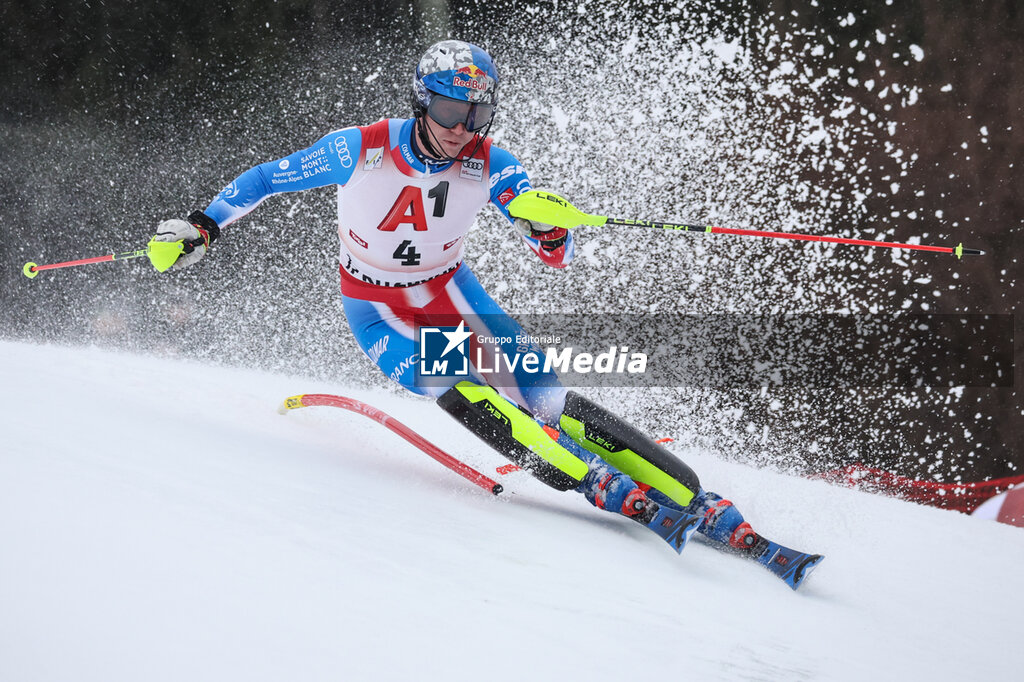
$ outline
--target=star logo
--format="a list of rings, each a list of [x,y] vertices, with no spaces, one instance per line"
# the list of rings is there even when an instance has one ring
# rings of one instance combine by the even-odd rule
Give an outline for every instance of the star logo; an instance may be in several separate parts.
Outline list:
[[[469,375],[469,360],[470,338],[475,334],[466,325],[463,319],[457,327],[419,327],[419,358],[417,378],[424,377],[449,377]]]
[[[454,331],[441,331],[442,335],[446,338],[448,342],[444,350],[441,354],[442,358],[447,355],[452,351],[459,347],[468,339],[472,336],[472,332],[466,330],[464,320],[460,320],[459,326]]]

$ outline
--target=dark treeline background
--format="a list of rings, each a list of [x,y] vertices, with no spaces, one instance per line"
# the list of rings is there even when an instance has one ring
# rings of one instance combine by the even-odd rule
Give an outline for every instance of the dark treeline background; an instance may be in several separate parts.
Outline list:
[[[49,262],[134,248],[158,221],[202,206],[239,171],[304,146],[329,130],[407,113],[412,64],[428,43],[453,35],[486,45],[498,59],[507,98],[502,120],[524,129],[528,113],[555,92],[529,68],[586,36],[590,53],[617,55],[634,39],[658,41],[656,29],[676,22],[698,42],[722,34],[750,51],[754,62],[776,67],[804,39],[827,37],[830,79],[812,89],[823,111],[842,98],[857,103],[861,116],[891,124],[889,136],[866,134],[849,156],[860,165],[854,186],[808,156],[798,174],[848,203],[865,184],[878,190],[855,196],[860,209],[817,228],[820,233],[876,236],[864,223],[893,225],[886,237],[922,236],[922,242],[983,247],[989,255],[955,264],[944,258],[913,262],[928,274],[910,276],[880,255],[865,268],[861,249],[845,253],[843,282],[892,301],[932,299],[928,312],[1017,314],[1021,299],[1022,181],[1024,89],[1018,86],[1024,62],[1024,18],[1013,0],[898,2],[733,1],[700,12],[701,3],[583,2],[576,4],[452,1],[358,3],[321,0],[88,2],[7,0],[0,9],[0,200],[3,336],[14,338],[109,345],[203,357],[386,385],[354,350],[336,295],[333,195],[287,198],[247,219],[246,240],[225,238],[215,249],[218,263],[170,279],[133,264],[106,264],[27,281],[19,272],[24,261]],[[822,469],[858,461],[939,480],[970,480],[1019,474],[1024,466],[1024,411],[1017,388],[864,390],[846,397],[789,388],[670,398],[682,402],[677,420],[621,403],[640,424],[663,435],[701,434],[688,442],[755,459],[787,459],[804,469]],[[587,284],[549,272],[523,274],[521,262],[497,263],[484,252],[469,256],[490,291],[516,313],[552,299],[546,291]],[[775,266],[765,247],[755,246],[751,265],[718,288],[773,291],[772,276],[806,268],[799,256]],[[597,285],[614,312],[648,312],[644,300],[671,307],[679,294],[652,284],[615,299],[611,273]],[[879,92],[887,73],[916,88],[915,105],[889,108]],[[570,122],[602,107],[601,92],[572,92],[560,102]],[[542,141],[508,132],[528,157],[553,158]],[[574,179],[540,163],[547,186],[570,189]],[[895,160],[887,144],[907,150],[914,162]],[[636,83],[636,102],[660,96]],[[675,219],[641,200],[635,210]],[[651,63],[638,69],[655,80],[663,65]],[[782,41],[766,39],[765,25],[779,28]],[[703,215],[715,216],[714,206],[699,204]],[[923,48],[925,59],[914,59],[911,46]],[[1018,324],[1014,357],[1022,358]],[[738,224],[776,230],[780,225]]]

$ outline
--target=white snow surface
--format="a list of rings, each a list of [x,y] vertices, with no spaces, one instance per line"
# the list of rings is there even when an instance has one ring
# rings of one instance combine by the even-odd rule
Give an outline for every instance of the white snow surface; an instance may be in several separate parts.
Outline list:
[[[467,483],[382,427],[356,414],[323,406],[280,415],[275,410],[286,396],[310,392],[339,393],[372,402],[488,474],[504,462],[428,401],[363,391],[304,378],[98,350],[0,342],[0,444],[0,680],[446,680],[688,679],[701,680],[1017,679],[1024,598],[1024,533],[1022,529],[718,460],[712,453],[682,452],[707,487],[730,497],[759,531],[780,542],[828,556],[798,593],[758,566],[693,540],[681,556],[640,525],[591,507],[579,494],[555,492],[520,473],[501,478],[507,492],[497,499]]]

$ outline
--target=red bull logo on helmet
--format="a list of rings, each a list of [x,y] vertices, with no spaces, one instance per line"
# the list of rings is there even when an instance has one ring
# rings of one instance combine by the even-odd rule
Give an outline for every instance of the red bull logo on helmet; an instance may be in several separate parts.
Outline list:
[[[487,89],[492,79],[488,75],[486,71],[473,64],[456,69],[453,78],[453,85],[457,87],[465,87],[470,89],[483,91]]]

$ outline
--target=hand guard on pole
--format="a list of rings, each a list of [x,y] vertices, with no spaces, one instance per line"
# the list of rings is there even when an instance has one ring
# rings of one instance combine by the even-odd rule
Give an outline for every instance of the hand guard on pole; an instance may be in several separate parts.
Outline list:
[[[567,229],[536,221],[522,218],[515,218],[514,225],[521,234],[539,241],[542,249],[546,251],[554,251],[565,243],[568,233]]]
[[[187,220],[175,219],[165,220],[158,225],[156,233],[149,242],[149,257],[155,268],[161,272],[171,269],[178,270],[185,268],[199,261],[206,253],[219,235],[220,229],[216,222],[201,211],[194,211]]]

